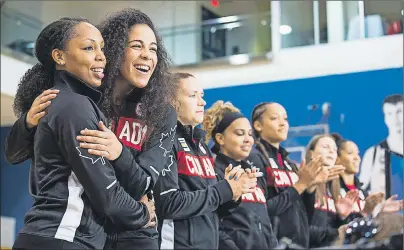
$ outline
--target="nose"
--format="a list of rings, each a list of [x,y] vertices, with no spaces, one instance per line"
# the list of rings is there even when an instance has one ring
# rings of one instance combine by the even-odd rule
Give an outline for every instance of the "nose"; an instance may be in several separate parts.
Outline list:
[[[205,106],[206,105],[206,101],[203,99],[204,98],[200,96],[199,98],[199,102],[198,105],[201,106]]]
[[[106,61],[106,58],[104,53],[101,49],[97,50],[96,57],[96,59],[95,57],[96,61],[104,61],[102,62]]]
[[[144,48],[143,49],[140,55],[140,57],[144,60],[150,60],[151,58],[150,53],[151,53],[148,49]]]

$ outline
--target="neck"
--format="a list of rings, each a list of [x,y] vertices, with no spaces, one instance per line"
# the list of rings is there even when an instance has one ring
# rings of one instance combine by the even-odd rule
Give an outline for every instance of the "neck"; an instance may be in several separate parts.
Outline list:
[[[354,183],[354,177],[355,175],[350,173],[344,172],[342,175],[342,177],[344,181],[345,184],[349,185],[353,185]]]
[[[121,104],[123,100],[125,95],[135,88],[126,80],[121,76],[119,75],[115,80],[114,84],[114,88],[113,90],[115,94],[114,95],[114,101],[116,105],[120,105]]]
[[[184,126],[192,126],[190,127],[194,128],[199,124],[195,124],[188,122],[186,122],[182,119],[180,118],[182,117],[178,116],[178,121]]]
[[[277,149],[279,149],[280,145],[280,142],[271,142],[270,140],[266,140],[268,143]]]
[[[244,159],[241,159],[232,155],[225,151],[221,150],[220,149],[220,153],[221,153],[226,156],[237,162],[240,162]]]
[[[402,134],[395,134],[389,133],[389,134],[386,140],[389,147],[391,151],[401,154],[403,154],[403,138]]]

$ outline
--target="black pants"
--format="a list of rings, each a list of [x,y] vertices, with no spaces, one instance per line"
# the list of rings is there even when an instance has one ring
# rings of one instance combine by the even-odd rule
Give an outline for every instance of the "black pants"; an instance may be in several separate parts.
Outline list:
[[[15,241],[12,249],[15,250],[28,250],[39,249],[37,250],[44,249],[51,249],[55,250],[58,249],[69,250],[86,249],[82,247],[81,246],[74,243],[63,240],[58,239],[49,237],[44,237],[40,236],[21,233],[19,233]]]

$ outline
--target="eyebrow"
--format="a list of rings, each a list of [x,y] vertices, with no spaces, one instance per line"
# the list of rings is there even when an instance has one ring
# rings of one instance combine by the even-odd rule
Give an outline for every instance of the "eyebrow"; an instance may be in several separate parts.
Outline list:
[[[133,42],[139,42],[143,44],[145,43],[141,40],[140,40],[135,39],[128,42],[128,44],[129,44]],[[157,46],[157,43],[156,42],[152,42],[151,45],[153,45]]]
[[[86,38],[84,39],[83,40],[83,41],[87,40],[91,41],[95,43],[97,41],[95,40],[90,38]]]

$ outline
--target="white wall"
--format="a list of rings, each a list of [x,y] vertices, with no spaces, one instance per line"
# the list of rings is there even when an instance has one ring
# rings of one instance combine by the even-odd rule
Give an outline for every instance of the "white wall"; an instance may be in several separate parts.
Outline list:
[[[208,69],[198,68],[183,70],[194,74],[203,85],[204,88],[213,88],[246,84],[270,82],[283,80],[304,78],[334,74],[340,74],[381,69],[403,67],[403,37],[401,33],[400,35],[389,36],[331,44],[285,49],[281,50],[276,58],[271,62],[256,64],[237,66],[225,66],[221,67],[213,66]],[[27,64],[4,55],[1,55],[1,92],[14,96],[19,79],[30,66]]]
[[[391,68],[403,67],[403,37],[400,33],[399,35],[389,36],[331,44],[327,44],[316,46],[300,47],[281,50],[275,59],[271,62],[252,65],[232,66],[223,67],[219,70],[212,67],[209,69],[191,69],[186,71],[194,74],[205,89],[256,83],[261,83],[303,78],[345,73],[366,71]]]

